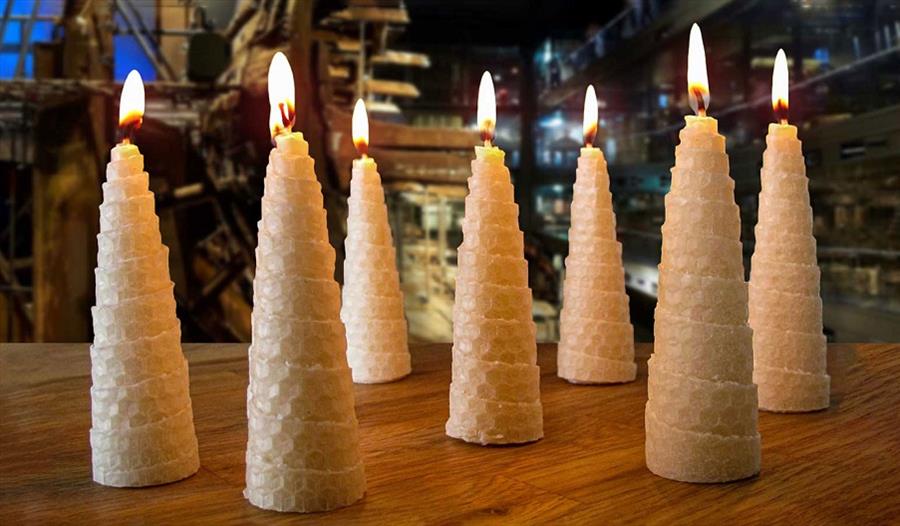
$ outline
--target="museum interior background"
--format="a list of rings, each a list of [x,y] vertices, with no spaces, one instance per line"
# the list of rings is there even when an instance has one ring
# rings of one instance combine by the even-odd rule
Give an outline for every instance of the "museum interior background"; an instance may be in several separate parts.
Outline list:
[[[821,268],[825,332],[832,341],[900,341],[900,2],[884,0],[624,0],[616,1],[492,0],[0,0],[0,341],[90,341],[100,194],[109,148],[115,143],[118,96],[127,71],[138,68],[147,84],[147,113],[135,140],[146,156],[186,341],[249,341],[256,232],[269,143],[265,75],[273,51],[284,50],[293,64],[297,88],[298,128],[310,141],[325,195],[339,281],[353,146],[349,136],[351,104],[360,97],[367,101],[372,126],[372,150],[384,179],[412,341],[451,341],[456,252],[473,147],[479,140],[475,119],[478,81],[484,69],[492,72],[498,96],[497,144],[507,151],[519,203],[539,340],[557,339],[563,266],[585,87],[593,83],[600,99],[600,145],[608,159],[636,338],[651,341],[663,210],[677,134],[689,109],[685,90],[688,30],[694,21],[703,27],[711,86],[711,109],[725,135],[742,218],[746,270],[753,249],[760,167],[767,123],[773,121],[769,95],[775,51],[784,47],[790,60],[791,116],[804,143]]]

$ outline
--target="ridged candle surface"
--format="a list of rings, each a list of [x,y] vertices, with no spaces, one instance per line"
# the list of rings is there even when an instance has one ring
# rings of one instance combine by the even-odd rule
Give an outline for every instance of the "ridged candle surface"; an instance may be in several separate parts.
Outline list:
[[[446,433],[452,437],[479,444],[509,444],[536,441],[544,435],[539,385],[540,373],[536,361],[535,326],[532,317],[532,300],[524,254],[523,235],[518,226],[518,208],[513,199],[513,186],[500,149],[478,147],[472,168],[463,224],[463,242],[458,251],[458,270],[454,311],[452,378],[450,389],[450,417],[446,425]]]
[[[813,219],[801,143],[797,136],[797,128],[790,125],[770,124],[761,173],[758,222],[755,228],[756,245],[751,264],[750,295],[750,323],[753,329],[754,381],[759,385],[759,404],[761,409],[779,412],[797,412],[823,409],[829,406],[830,378],[826,372],[826,340],[822,330],[822,303],[819,290],[820,272],[816,257],[816,242],[812,232]]]
[[[671,189],[665,199],[666,220],[662,228],[662,255],[659,270],[659,296],[655,314],[654,353],[649,362],[648,397],[645,415],[647,465],[652,472],[667,478],[690,482],[723,482],[752,476],[760,470],[760,438],[757,428],[757,389],[753,382],[752,332],[748,324],[748,291],[744,280],[739,211],[734,200],[724,137],[718,134],[716,120],[706,117],[686,117],[687,126],[680,132]]]
[[[355,160],[353,164],[345,249],[343,300],[341,316],[347,331],[347,357],[356,383],[376,383],[387,382],[404,377],[411,371],[407,337],[407,326],[392,237],[389,225],[384,193],[376,163],[370,158]]]
[[[299,132],[279,136],[269,158],[259,227],[252,321],[252,344],[249,351],[248,426],[245,498],[258,507],[279,511],[310,512],[328,510],[352,504],[364,495],[366,484],[360,453],[351,372],[347,364],[345,330],[340,318],[340,290],[334,278],[335,253],[328,241],[326,219],[321,187],[315,176],[313,159],[308,155],[308,145]]]
[[[621,243],[616,240],[615,221],[606,162],[601,151],[595,148],[583,148],[579,158],[571,212],[571,223],[562,309],[560,317],[560,338],[558,354],[558,376],[574,383],[615,383],[633,381],[636,375],[633,328],[630,322],[629,303],[625,290]]]
[[[146,486],[172,482],[193,475],[199,468],[198,447],[194,429],[189,387],[188,366],[181,349],[181,333],[168,265],[168,250],[161,242],[158,219],[154,209],[154,196],[149,190],[148,175],[143,169],[143,157],[136,146],[120,144],[113,149],[111,162],[107,166],[107,180],[103,185],[103,203],[100,207],[101,228],[98,237],[98,265],[96,271],[96,306],[92,308],[94,342],[91,348],[92,378],[92,426],[90,435],[94,481],[112,486]]]

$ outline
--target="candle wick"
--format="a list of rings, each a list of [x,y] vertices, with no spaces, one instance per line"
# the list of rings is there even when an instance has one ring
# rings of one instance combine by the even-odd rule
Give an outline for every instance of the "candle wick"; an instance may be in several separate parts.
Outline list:
[[[787,125],[788,123],[788,122],[787,118],[783,117],[781,118],[780,119],[780,124],[783,125]]]
[[[697,87],[691,87],[690,93],[694,98],[696,105],[696,114],[701,117],[706,117],[706,102],[704,96],[704,92],[701,88]]]

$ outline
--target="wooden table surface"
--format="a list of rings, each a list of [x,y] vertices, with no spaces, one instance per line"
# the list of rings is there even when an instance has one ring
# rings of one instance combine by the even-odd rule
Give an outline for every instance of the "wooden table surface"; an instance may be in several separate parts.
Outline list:
[[[192,478],[168,485],[141,489],[112,489],[92,483],[88,434],[90,418],[88,345],[82,344],[0,346],[0,524],[75,522],[95,524],[148,523],[264,524],[294,522],[421,524],[491,522],[503,523],[707,522],[731,519],[742,523],[897,524],[900,516],[900,344],[831,345],[828,365],[832,378],[832,405],[827,411],[802,415],[760,414],[763,449],[762,472],[757,478],[729,484],[695,485],[670,481],[652,475],[644,465],[643,409],[646,398],[646,359],[651,346],[639,345],[639,381],[621,386],[572,386],[555,377],[555,345],[540,346],[546,437],[541,442],[519,447],[479,447],[445,437],[450,372],[448,344],[414,347],[412,377],[392,384],[356,387],[357,410],[361,426],[361,445],[368,478],[368,493],[362,502],[334,512],[304,516],[261,511],[242,499],[246,434],[245,397],[247,378],[246,344],[186,344],[202,468]]]

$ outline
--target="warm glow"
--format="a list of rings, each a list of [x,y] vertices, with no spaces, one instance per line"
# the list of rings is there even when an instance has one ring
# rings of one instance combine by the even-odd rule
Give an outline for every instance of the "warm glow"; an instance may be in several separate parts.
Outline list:
[[[121,93],[119,109],[119,127],[123,138],[123,142],[129,143],[134,130],[140,128],[145,110],[145,94],[144,87],[141,76],[137,70],[132,70],[127,76]]]
[[[494,87],[492,78],[489,72],[485,71],[482,76],[479,88],[477,110],[477,117],[478,125],[481,131],[482,139],[488,144],[493,140],[496,121],[496,101]]]
[[[774,64],[772,82],[772,103],[776,116],[782,124],[786,124],[789,105],[789,99],[788,66],[786,56],[783,50],[779,49]]]
[[[704,116],[708,108],[710,95],[705,53],[700,27],[695,23],[692,27],[690,34],[687,76],[688,86],[688,96],[691,108],[699,115]]]
[[[593,145],[598,129],[598,104],[596,94],[593,85],[589,85],[586,91],[583,113],[583,130],[584,144],[589,147]]]
[[[362,99],[358,99],[354,108],[352,119],[352,134],[353,142],[359,154],[363,157],[367,155],[369,140],[369,124],[365,104]]]
[[[290,132],[293,126],[295,118],[295,93],[293,73],[286,56],[282,52],[278,52],[272,57],[268,73],[268,91],[270,107],[270,113],[269,124],[272,137],[284,132]]]

